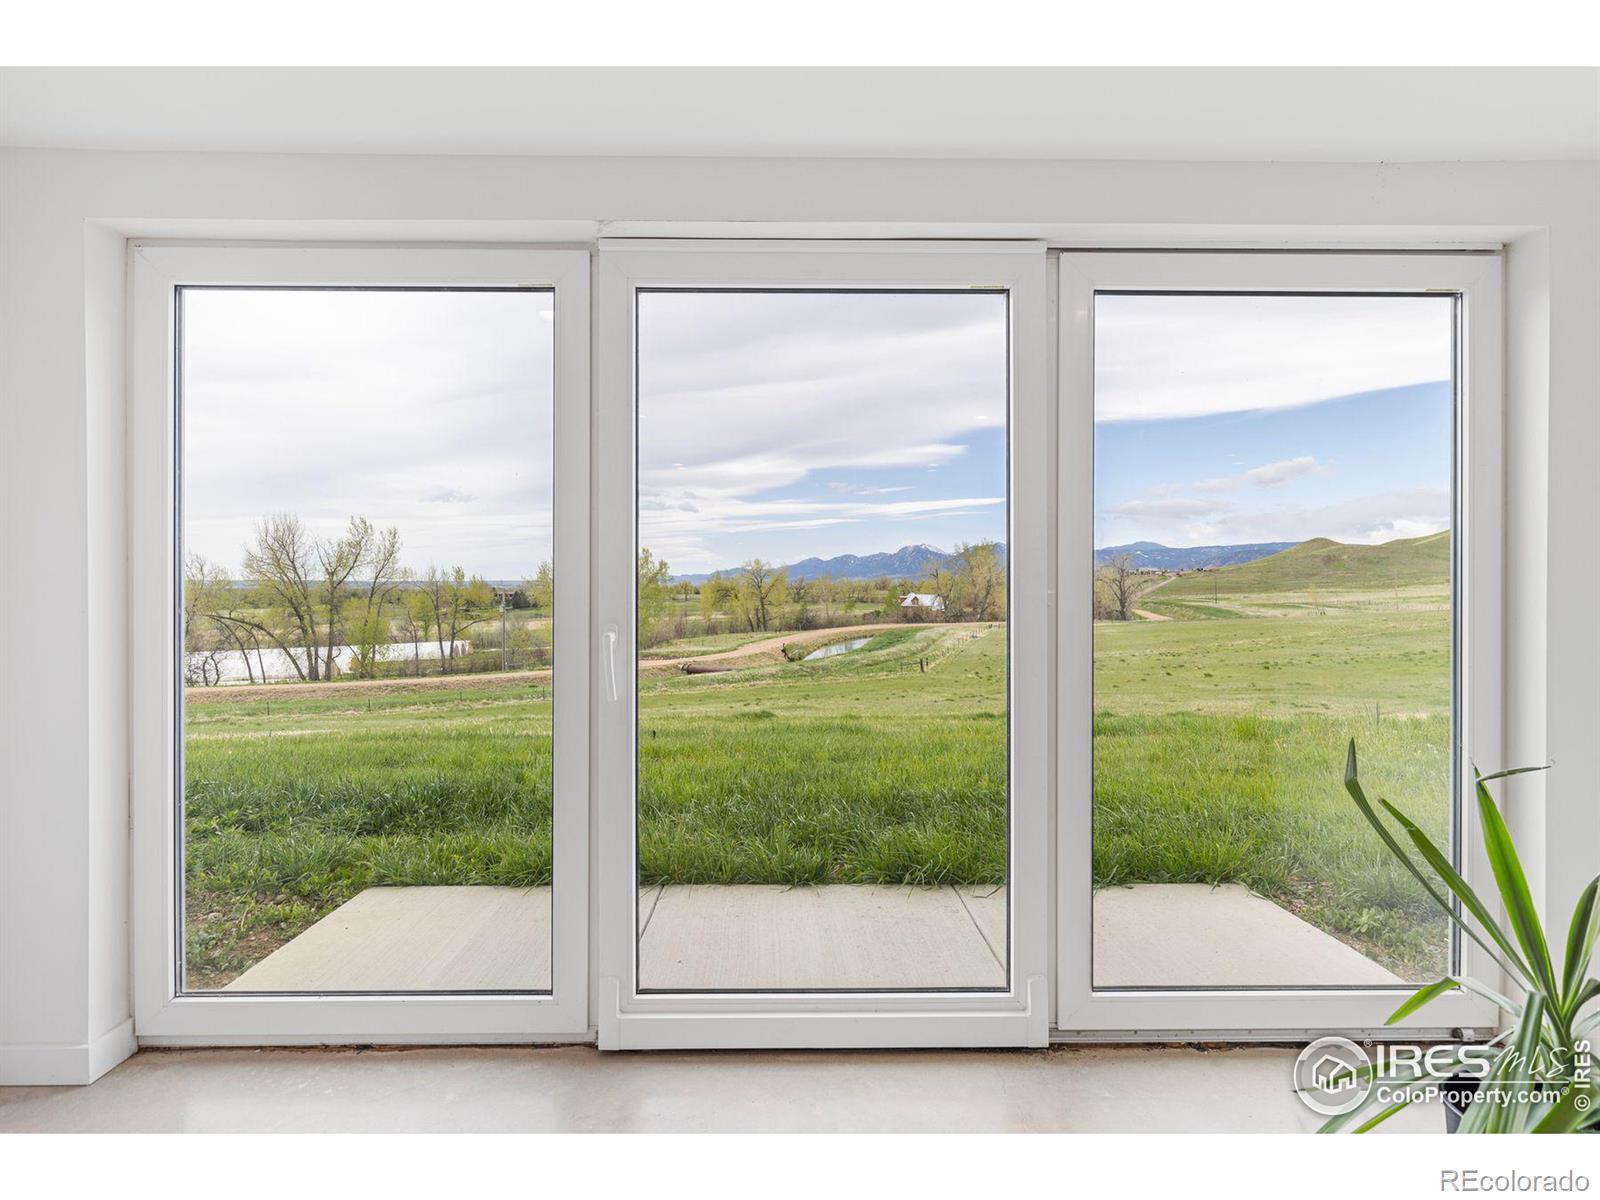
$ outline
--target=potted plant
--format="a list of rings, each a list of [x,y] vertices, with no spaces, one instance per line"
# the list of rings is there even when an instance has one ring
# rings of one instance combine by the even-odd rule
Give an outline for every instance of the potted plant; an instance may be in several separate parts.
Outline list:
[[[1393,1025],[1445,993],[1459,988],[1490,999],[1507,1014],[1507,1028],[1486,1047],[1460,1047],[1456,1054],[1372,1078],[1365,1099],[1353,1110],[1327,1120],[1320,1132],[1366,1132],[1407,1106],[1420,1088],[1437,1084],[1446,1101],[1448,1131],[1561,1133],[1600,1129],[1600,1089],[1594,1077],[1595,1060],[1590,1043],[1600,1032],[1600,1011],[1585,1011],[1600,994],[1600,981],[1588,972],[1600,925],[1600,876],[1583,889],[1572,916],[1559,971],[1534,905],[1515,846],[1487,786],[1492,781],[1542,768],[1517,768],[1483,775],[1474,770],[1477,813],[1485,852],[1491,866],[1509,934],[1440,849],[1402,812],[1380,797],[1375,808],[1358,780],[1356,746],[1350,741],[1344,785],[1363,815],[1387,847],[1452,921],[1496,961],[1524,998],[1519,1003],[1466,976],[1450,975],[1417,989],[1387,1020]],[[1437,879],[1429,879],[1378,810],[1392,820]],[[1386,1091],[1379,1083],[1410,1085]],[[1459,1072],[1470,1063],[1475,1068],[1471,1076]]]

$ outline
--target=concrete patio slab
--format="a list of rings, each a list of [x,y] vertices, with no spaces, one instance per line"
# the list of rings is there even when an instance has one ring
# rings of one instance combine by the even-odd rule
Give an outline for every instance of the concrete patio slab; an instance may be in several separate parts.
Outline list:
[[[225,991],[358,991],[549,990],[551,977],[550,889],[479,886],[370,887],[240,975]]]
[[[639,899],[641,985],[656,990],[995,988],[1005,985],[1008,892],[1003,888],[849,886],[685,885],[642,888]],[[384,887],[368,889],[242,974],[226,991],[358,991],[547,990],[550,985],[549,888],[463,887]],[[1240,885],[1163,884],[1102,889],[1094,901],[1094,966],[1096,987],[1137,988],[1396,985],[1398,978],[1357,951]]]
[[[1320,986],[1393,986],[1402,980],[1349,946],[1239,884],[1144,884],[1096,891],[1094,899],[1094,986],[1101,988]]]
[[[764,885],[696,885],[664,887],[640,946],[640,981],[643,988],[669,990],[853,988],[997,988],[1005,985],[1005,971],[955,889],[872,886],[789,887]]]

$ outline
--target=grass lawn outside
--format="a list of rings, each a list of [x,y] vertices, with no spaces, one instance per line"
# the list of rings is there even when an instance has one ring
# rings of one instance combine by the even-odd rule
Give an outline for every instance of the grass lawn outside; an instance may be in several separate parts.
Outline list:
[[[1442,967],[1446,932],[1413,882],[1393,865],[1340,787],[1345,741],[1359,738],[1365,776],[1437,838],[1446,836],[1449,769],[1448,618],[1443,610],[1354,608],[1324,616],[1227,617],[1102,623],[1095,628],[1095,881],[1104,887],[1137,882],[1243,882],[1411,979]],[[644,676],[639,701],[640,875],[642,883],[1004,883],[1006,870],[1005,626],[907,628],[879,632],[860,650],[813,662],[776,663],[715,674]],[[191,987],[219,986],[369,885],[547,883],[550,877],[550,709],[548,684],[485,687],[480,676],[471,688],[296,696],[292,684],[263,697],[190,706],[186,719],[187,957]]]

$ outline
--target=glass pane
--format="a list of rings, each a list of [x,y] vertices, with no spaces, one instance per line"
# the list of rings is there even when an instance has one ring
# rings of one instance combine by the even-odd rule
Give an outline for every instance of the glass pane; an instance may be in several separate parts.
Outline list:
[[[181,289],[183,814],[183,982],[187,989],[272,992],[535,991],[550,988],[553,294],[534,290],[188,289]]]
[[[638,765],[639,983],[645,991],[996,989],[1007,985],[1008,757],[1007,531],[1008,297],[1004,292],[643,291],[638,298]]]
[[[1341,784],[1347,742],[1357,740],[1364,779],[1448,847],[1452,820],[1454,357],[1455,300],[1445,296],[1170,295],[1100,294],[1095,303],[1094,982],[1097,987],[1381,986],[1436,978],[1450,966],[1448,925],[1361,818]]]

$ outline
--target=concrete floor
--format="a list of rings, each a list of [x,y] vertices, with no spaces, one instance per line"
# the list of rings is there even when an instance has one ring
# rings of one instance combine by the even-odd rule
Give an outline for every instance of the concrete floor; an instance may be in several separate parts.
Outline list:
[[[397,1050],[207,1050],[142,1052],[87,1088],[0,1088],[0,1132],[1310,1132],[1320,1121],[1296,1097],[1290,1084],[1294,1049],[1252,1048],[1207,1051],[1170,1047],[1064,1047],[1049,1051],[731,1052],[602,1054],[590,1047],[468,1048]],[[1379,1127],[1382,1132],[1442,1132],[1442,1111],[1431,1105],[1405,1112]]]
[[[1006,891],[1002,888],[851,886],[692,885],[647,888],[640,894],[640,983],[654,990],[858,988],[1003,988],[1007,939]],[[384,887],[367,889],[228,984],[235,991],[547,990],[550,985],[550,907],[549,888],[466,887]],[[1317,986],[1395,984],[1395,976],[1339,941],[1239,885],[1176,884],[1104,889],[1094,897],[1095,984],[1104,987]]]

